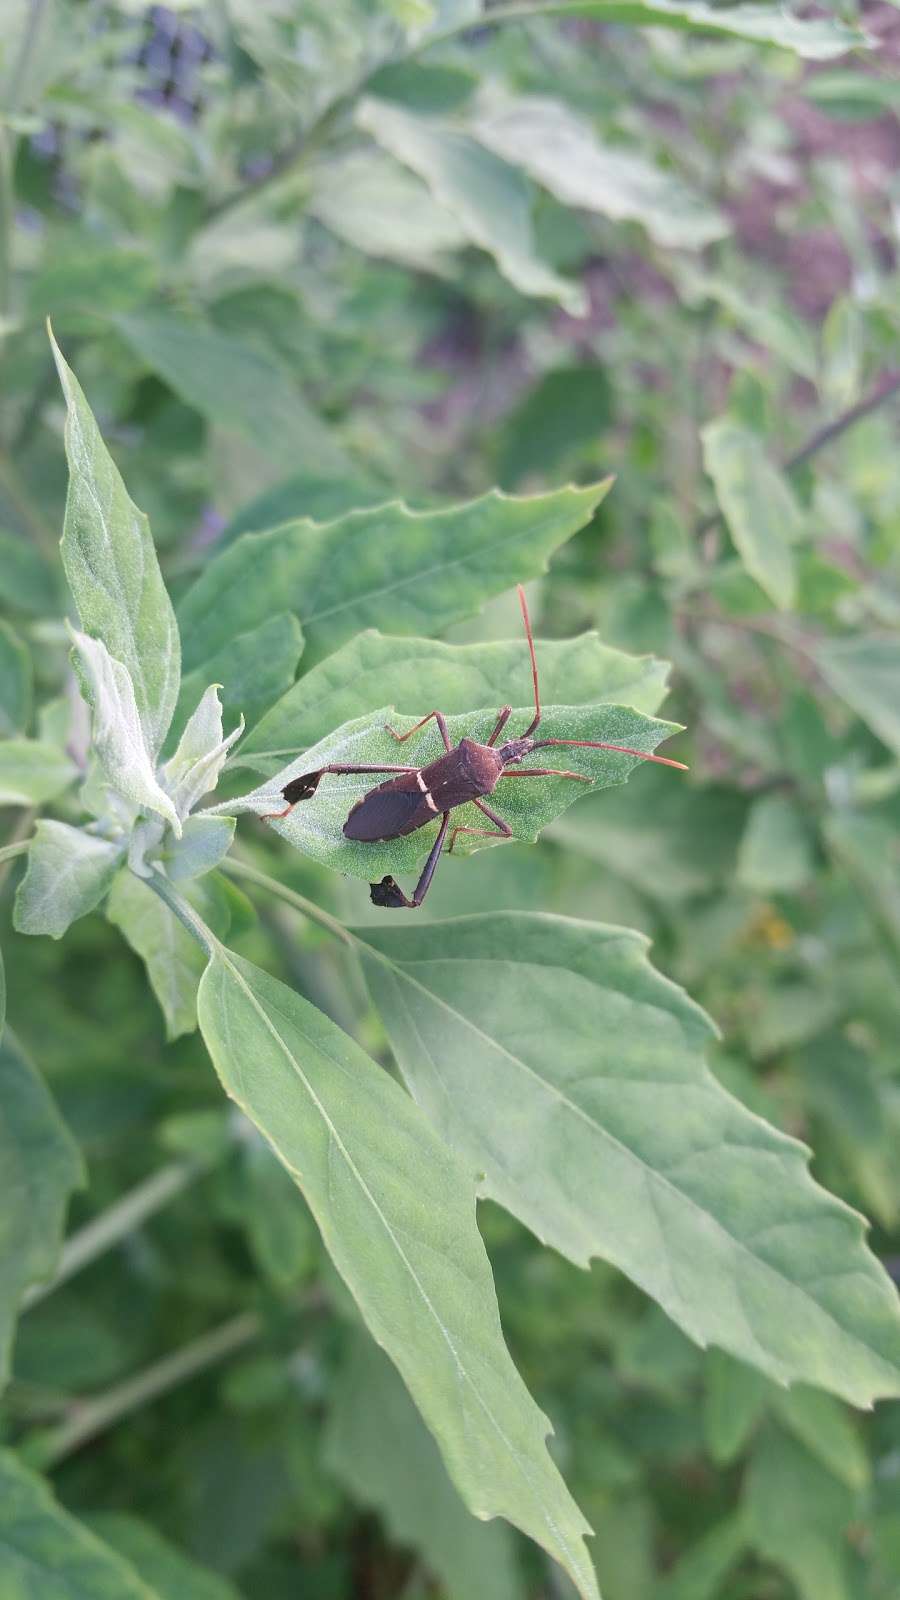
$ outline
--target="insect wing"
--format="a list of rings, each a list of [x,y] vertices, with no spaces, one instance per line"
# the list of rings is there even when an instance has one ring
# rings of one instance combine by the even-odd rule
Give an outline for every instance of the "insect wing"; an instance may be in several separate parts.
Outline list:
[[[363,842],[373,842],[391,839],[411,832],[434,820],[436,812],[428,803],[420,785],[418,773],[408,773],[375,787],[353,806],[343,827],[345,837]]]

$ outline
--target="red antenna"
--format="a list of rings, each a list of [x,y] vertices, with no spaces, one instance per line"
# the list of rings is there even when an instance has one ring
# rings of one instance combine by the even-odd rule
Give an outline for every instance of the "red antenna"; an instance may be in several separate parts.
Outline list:
[[[619,753],[624,753],[642,760],[664,765],[681,770],[690,770],[686,764],[673,759],[606,742],[568,739],[546,739],[535,743],[534,749],[549,746],[575,746],[604,749]]]
[[[538,674],[532,630],[528,608],[524,590],[521,584],[517,586],[520,607],[522,612],[531,662],[533,682],[535,709],[535,716],[522,737],[529,737],[540,723],[542,713],[540,701]]]

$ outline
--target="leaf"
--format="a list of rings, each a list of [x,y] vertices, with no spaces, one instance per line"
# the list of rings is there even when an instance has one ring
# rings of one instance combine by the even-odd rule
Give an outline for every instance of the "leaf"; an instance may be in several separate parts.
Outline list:
[[[196,942],[152,889],[131,871],[123,870],[115,878],[106,908],[107,918],[123,935],[127,942],[145,964],[148,978],[165,1020],[166,1038],[170,1041],[195,1030],[197,1023],[197,990],[205,965],[202,952]],[[192,882],[184,892],[218,934],[225,935],[229,920],[226,906],[215,886],[205,879],[200,883]]]
[[[346,839],[342,830],[350,808],[363,795],[391,774],[327,775],[311,799],[295,806],[288,816],[270,825],[291,844],[330,868],[371,881],[386,872],[409,872],[430,851],[439,822],[397,839],[370,844]],[[387,707],[344,725],[249,794],[211,809],[233,815],[250,811],[262,816],[282,809],[281,790],[294,777],[332,763],[396,763],[427,764],[445,752],[434,725],[422,730],[408,746],[400,747],[384,725],[389,722],[400,731],[413,726],[418,717],[397,715]],[[625,782],[641,758],[599,750],[571,748],[547,753],[564,757],[566,768],[591,776],[592,786],[561,778],[501,779],[492,802],[511,825],[515,838],[533,842],[540,831],[576,800],[593,790]],[[545,707],[540,732],[544,737],[599,738],[648,752],[677,729],[676,725],[655,720],[622,706]],[[484,743],[496,722],[496,710],[473,712],[447,719],[451,744],[467,736]],[[485,819],[473,806],[463,806],[454,811],[454,824],[480,827]],[[490,846],[490,840],[464,837],[456,842],[460,855]],[[534,709],[524,708],[514,712],[509,726],[521,729],[529,724]]]
[[[545,372],[517,405],[505,415],[499,435],[498,478],[504,488],[517,488],[523,481],[566,471],[589,452],[595,452],[613,417],[613,392],[604,368],[593,362],[570,363]]]
[[[265,456],[286,470],[295,470],[304,458],[317,467],[345,468],[349,463],[343,450],[293,382],[286,365],[276,362],[258,343],[222,332],[197,318],[188,318],[172,310],[160,308],[117,318],[116,325],[131,347],[183,400],[204,416],[244,434]]]
[[[756,435],[725,416],[707,425],[702,431],[705,467],[715,486],[717,498],[737,550],[746,569],[779,609],[789,609],[794,602],[796,579],[792,546],[802,532],[802,516],[786,481],[768,460]]]
[[[524,16],[545,15],[590,17],[602,21],[723,34],[787,49],[806,59],[817,60],[833,59],[870,42],[864,33],[832,16],[822,16],[809,19],[797,17],[781,7],[768,4],[737,4],[724,7],[698,0],[584,0],[547,0],[539,5],[497,7],[492,14],[491,21],[515,20],[517,12]]]
[[[813,659],[831,689],[857,713],[876,736],[896,754],[900,756],[900,640],[896,636],[858,635],[824,641],[814,650]]]
[[[0,740],[0,805],[38,806],[55,798],[71,784],[77,775],[77,770],[67,756],[54,745],[25,738]]]
[[[581,1540],[588,1529],[545,1450],[548,1424],[528,1394],[503,1344],[490,1267],[475,1223],[474,1187],[455,1158],[434,1133],[404,1091],[324,1015],[281,983],[218,946],[199,987],[200,1028],[225,1089],[263,1133],[301,1187],[334,1262],[355,1298],[373,1336],[394,1361],[438,1443],[454,1481],[476,1516],[504,1516],[546,1548],[567,1570],[584,1598],[597,1597],[596,1583]]]
[[[737,881],[757,893],[789,893],[803,887],[813,875],[814,861],[811,836],[800,807],[786,795],[770,794],[756,800],[750,811],[738,854]]]
[[[320,740],[349,719],[363,715],[373,705],[391,704],[412,712],[439,708],[449,715],[469,713],[471,707],[499,707],[530,687],[530,671],[525,640],[453,645],[426,639],[389,637],[367,629],[310,670],[273,707],[243,741],[236,762],[279,761]],[[538,641],[537,648],[542,693],[550,703],[587,704],[626,704],[649,714],[657,709],[665,693],[668,665],[650,656],[633,657],[602,644],[597,633],[590,632],[571,639]]]
[[[263,531],[274,528],[288,521],[304,517],[319,523],[331,521],[355,509],[383,504],[385,492],[384,486],[367,481],[359,475],[348,477],[346,471],[336,474],[307,470],[293,474],[255,497],[240,509],[223,530],[218,542],[218,550],[230,545],[241,533]]]
[[[729,233],[728,220],[673,172],[657,166],[639,151],[615,144],[604,144],[587,121],[558,100],[534,96],[518,96],[514,101],[489,108],[474,120],[472,128],[479,141],[501,158],[524,169],[563,203],[579,207],[619,221],[637,221],[655,242],[665,247],[699,249]]]
[[[7,623],[0,618],[0,737],[11,736],[26,731],[31,718],[33,678],[30,653],[24,643]]]
[[[480,608],[486,600],[521,580],[540,575],[553,551],[588,521],[612,485],[607,481],[585,488],[567,488],[543,495],[512,497],[495,490],[476,500],[439,511],[412,511],[400,502],[355,511],[322,526],[303,520],[262,533],[245,535],[210,561],[179,607],[188,668],[193,668],[287,605],[299,616],[306,636],[308,658],[317,659],[373,624],[400,634],[437,632]]]
[[[747,1543],[745,1519],[738,1513],[722,1519],[707,1533],[693,1543],[654,1591],[654,1600],[713,1600],[722,1593],[723,1582],[743,1554]]]
[[[238,1592],[226,1578],[199,1565],[168,1541],[149,1523],[126,1511],[104,1511],[86,1518],[88,1528],[130,1565],[159,1600],[239,1600]],[[108,1600],[119,1600],[112,1593]]]
[[[40,554],[22,537],[0,529],[0,592],[9,606],[35,616],[53,615],[57,608],[57,596],[52,574]]]
[[[573,316],[583,315],[586,307],[584,292],[578,283],[559,276],[538,255],[532,220],[532,190],[521,172],[478,144],[466,134],[388,102],[367,97],[357,106],[356,121],[390,154],[424,180],[438,204],[454,217],[470,242],[490,253],[504,277],[521,293],[554,299]]]
[[[783,1424],[832,1475],[853,1490],[860,1491],[867,1488],[871,1475],[870,1465],[863,1442],[856,1426],[844,1407],[830,1395],[802,1386],[797,1386],[788,1391],[775,1391],[774,1406]]]
[[[19,1462],[10,1450],[0,1451],[0,1560],[5,1595],[11,1600],[29,1600],[40,1595],[41,1600],[164,1600],[156,1591],[148,1587],[129,1563],[102,1542],[55,1500],[48,1485]]]
[[[819,363],[816,341],[808,325],[789,309],[761,293],[757,285],[745,287],[724,276],[700,271],[693,262],[682,259],[675,269],[683,297],[689,301],[710,299],[723,308],[745,336],[814,384],[819,380]],[[719,15],[734,15],[730,10]]]
[[[204,796],[214,791],[229,750],[244,730],[241,721],[226,738],[223,731],[222,710],[218,693],[220,685],[213,683],[205,691],[187,722],[175,752],[163,768],[162,777],[179,817],[184,819]]]
[[[896,826],[882,817],[846,812],[832,814],[824,823],[824,836],[829,852],[842,866],[862,896],[895,961],[900,962],[900,855]]]
[[[135,703],[151,758],[159,754],[177,699],[180,677],[180,645],[174,613],[160,572],[147,518],[136,508],[108,451],[80,386],[53,341],[53,352],[67,404],[66,447],[70,478],[61,551],[66,574],[84,631],[102,642],[111,657],[124,666],[131,678]]]
[[[325,226],[362,252],[423,270],[445,272],[450,268],[444,253],[465,247],[469,239],[456,217],[431,194],[425,184],[379,150],[361,148],[330,159],[314,177],[308,209]]]
[[[379,1512],[391,1541],[418,1551],[450,1597],[478,1596],[478,1600],[522,1600],[524,1591],[516,1569],[514,1551],[508,1529],[497,1523],[482,1523],[470,1515],[448,1476],[436,1445],[422,1422],[395,1368],[371,1340],[356,1334],[340,1374],[327,1425],[323,1465],[336,1476],[356,1502]]]
[[[43,1081],[7,1030],[0,1047],[0,1189],[4,1197],[0,1213],[0,1388],[7,1380],[16,1313],[27,1287],[51,1275],[59,1253],[70,1194],[85,1181],[80,1155]],[[5,1496],[0,1495],[0,1522],[5,1508]]]
[[[291,1175],[252,1125],[240,1117],[233,1219],[244,1233],[255,1261],[267,1280],[282,1294],[310,1278],[320,1266],[320,1248],[315,1225]]]
[[[61,938],[74,921],[94,910],[107,893],[123,854],[124,845],[94,836],[62,822],[41,819],[37,822],[29,846],[27,868],[17,890],[13,919],[16,930],[21,933]]]
[[[439,924],[357,930],[366,975],[405,1079],[441,1136],[484,1176],[482,1190],[524,1221],[537,1236],[581,1266],[597,1253],[634,1279],[697,1343],[721,1347],[782,1383],[807,1381],[865,1407],[875,1396],[900,1394],[900,1314],[895,1288],[863,1242],[863,1218],[812,1182],[804,1146],[773,1129],[726,1093],[702,1060],[713,1026],[684,993],[652,970],[643,937],[628,931],[544,915],[496,913]]]
[[[124,664],[111,656],[102,641],[74,631],[72,659],[84,698],[92,710],[93,751],[103,771],[105,781],[120,795],[142,809],[148,808],[169,823],[178,837],[181,832],[181,822],[171,800],[158,783],[145,739],[130,675]]]
[[[708,1351],[704,1369],[706,1381],[704,1393],[703,1419],[705,1443],[710,1456],[719,1465],[729,1464],[743,1451],[765,1412],[773,1392],[773,1385],[759,1371],[735,1359],[722,1350],[713,1348]]]
[[[172,881],[191,879],[205,874],[216,867],[232,846],[235,828],[234,818],[195,816],[186,818],[181,839],[174,842],[161,858],[167,874]]]
[[[292,614],[282,612],[261,622],[258,626],[237,635],[184,677],[174,720],[175,729],[179,728],[188,707],[194,703],[203,686],[213,680],[221,688],[224,708],[230,713],[239,714],[247,725],[252,726],[293,684],[303,648],[303,634],[297,618]]]
[[[849,1546],[844,1532],[856,1512],[855,1496],[796,1441],[773,1425],[759,1439],[744,1482],[745,1520],[748,1542],[762,1556],[782,1566],[796,1584],[801,1600],[852,1600],[848,1566]]]

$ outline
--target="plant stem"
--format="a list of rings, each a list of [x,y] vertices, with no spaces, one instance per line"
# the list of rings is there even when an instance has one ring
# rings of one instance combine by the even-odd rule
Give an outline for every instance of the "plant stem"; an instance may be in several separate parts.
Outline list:
[[[143,880],[164,902],[191,935],[202,947],[208,957],[212,957],[218,944],[215,936],[199,915],[163,874],[155,870],[149,878]]]
[[[78,1403],[68,1420],[35,1441],[35,1453],[44,1467],[56,1465],[115,1423],[228,1357],[259,1337],[263,1326],[261,1317],[255,1311],[238,1315],[97,1397]]]
[[[50,1279],[43,1283],[31,1286],[23,1300],[23,1308],[27,1309],[38,1303],[91,1262],[138,1228],[145,1220],[166,1205],[206,1170],[200,1162],[178,1161],[169,1164],[138,1185],[75,1233],[66,1241],[56,1270]]]
[[[234,856],[228,856],[219,864],[222,870],[257,884],[313,920],[347,945],[354,946],[356,942],[354,935],[341,923],[310,900]]]
[[[0,847],[0,863],[3,863],[27,852],[30,843],[30,839],[22,839],[4,846]]]
[[[900,373],[888,373],[882,375],[868,395],[812,434],[803,445],[781,462],[781,471],[789,473],[802,465],[900,391]],[[718,508],[698,522],[696,532],[699,537],[710,531],[724,516]]]

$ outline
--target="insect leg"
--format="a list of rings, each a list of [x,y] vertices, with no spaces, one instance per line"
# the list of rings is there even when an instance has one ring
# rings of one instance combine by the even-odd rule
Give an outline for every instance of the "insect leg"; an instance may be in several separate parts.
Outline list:
[[[450,752],[452,748],[444,714],[438,710],[433,710],[405,733],[400,734],[391,725],[385,725],[385,731],[389,732],[400,743],[404,742],[425,725],[433,718],[437,722],[446,751]]]
[[[508,822],[497,814],[483,801],[475,798],[472,803],[497,826],[495,830],[482,829],[460,826],[454,828],[449,846],[448,853],[452,853],[458,835],[462,833],[478,836],[508,839],[512,837],[513,830]]]
[[[398,773],[416,772],[419,768],[402,765],[365,765],[331,764],[310,773],[302,774],[285,785],[281,792],[287,804],[283,810],[273,813],[261,814],[261,820],[280,819],[287,815],[299,801],[309,798],[314,794],[322,777],[327,774]]]
[[[444,843],[450,819],[450,812],[444,812],[442,823],[415,889],[411,898],[407,898],[392,876],[386,876],[378,883],[370,884],[370,896],[373,904],[387,908],[403,908],[414,909],[421,905],[429,889]]]
[[[490,747],[494,746],[497,738],[508,720],[512,710],[512,706],[504,706],[499,712],[497,722],[490,737],[487,741],[487,745]]]
[[[529,768],[518,768],[512,771],[505,771],[501,773],[501,779],[512,777],[558,776],[588,783],[593,781],[589,776],[571,771],[559,769]]]

